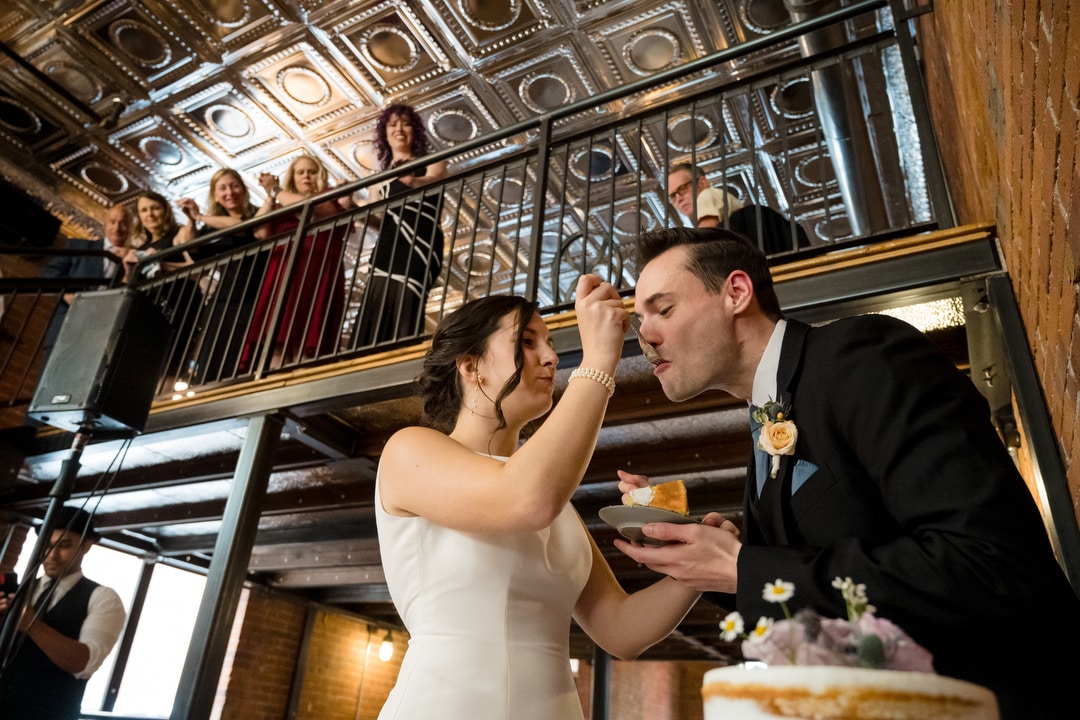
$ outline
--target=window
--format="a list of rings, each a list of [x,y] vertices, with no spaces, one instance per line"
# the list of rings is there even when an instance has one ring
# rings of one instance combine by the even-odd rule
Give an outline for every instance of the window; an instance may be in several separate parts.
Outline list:
[[[127,665],[114,709],[115,713],[166,718],[170,715],[205,584],[205,576],[159,564],[154,571]]]

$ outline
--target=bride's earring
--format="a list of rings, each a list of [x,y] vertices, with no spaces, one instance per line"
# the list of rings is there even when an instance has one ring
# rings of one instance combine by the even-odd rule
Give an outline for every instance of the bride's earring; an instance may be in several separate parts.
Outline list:
[[[482,376],[478,376],[470,407],[469,408],[470,414],[475,415],[477,410],[477,403],[481,390],[480,385],[484,379]]]

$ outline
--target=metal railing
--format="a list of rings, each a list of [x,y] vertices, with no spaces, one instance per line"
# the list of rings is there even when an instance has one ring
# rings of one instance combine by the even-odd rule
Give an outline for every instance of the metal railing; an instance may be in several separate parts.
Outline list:
[[[746,207],[722,223],[747,233],[771,255],[802,254],[953,223],[923,103],[918,71],[912,69],[907,21],[892,19],[904,4],[868,1],[856,3],[433,154],[146,259],[135,272],[191,251],[199,259],[189,266],[135,282],[168,314],[175,330],[159,392],[165,397],[201,387],[256,379],[281,371],[415,343],[427,337],[443,315],[470,299],[494,293],[516,293],[536,299],[545,313],[567,308],[578,275],[591,271],[630,293],[635,275],[627,247],[640,232],[692,223],[669,203],[666,173],[673,162],[688,161]],[[376,186],[442,159],[463,167],[438,183],[385,198],[373,198]],[[859,132],[874,155],[846,168],[836,156],[851,155],[835,137],[839,113],[846,115],[846,133]],[[848,107],[816,105],[822,93],[814,89],[831,82],[846,83]],[[318,220],[315,206],[348,195],[364,204]],[[214,246],[241,236],[252,241],[214,256]],[[842,41],[827,43],[805,41],[827,31],[842,35]],[[878,197],[872,213],[859,205],[864,194]],[[469,157],[495,158],[470,168]],[[851,128],[851,116],[862,117],[863,127]],[[409,303],[421,303],[421,313],[410,314]],[[858,184],[860,198],[843,189]],[[387,281],[411,277],[411,285]]]

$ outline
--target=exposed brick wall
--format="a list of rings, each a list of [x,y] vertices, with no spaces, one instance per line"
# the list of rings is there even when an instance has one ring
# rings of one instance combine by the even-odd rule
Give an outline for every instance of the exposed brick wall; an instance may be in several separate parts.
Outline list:
[[[367,663],[362,687],[360,720],[374,720],[390,692],[397,678],[407,645],[407,636],[395,634],[392,639],[394,647],[393,657],[385,663],[379,659],[379,650],[383,641],[388,637],[385,630],[374,629],[365,655]]]
[[[636,661],[636,662],[613,662],[611,700],[611,720],[701,720],[703,716],[701,693],[702,678],[707,670],[716,667],[717,663],[689,662]]]
[[[244,589],[229,642],[211,717],[215,720],[279,720],[288,716],[306,720],[375,720],[398,675],[408,637],[371,625],[362,618],[255,585]],[[378,658],[381,644],[389,638],[394,644],[393,656],[385,663]],[[294,715],[288,715],[294,688],[298,688]],[[309,613],[313,613],[310,635],[305,639]],[[297,671],[304,672],[297,682]]]
[[[920,23],[931,106],[950,185],[961,223],[995,221],[1060,451],[1065,462],[1074,511],[1080,517],[1080,388],[1080,317],[1077,312],[1080,287],[1080,225],[1071,230],[1071,218],[1080,215],[1080,185],[1076,153],[1080,119],[1080,25],[1070,30],[1069,17],[1080,18],[1080,0],[941,2]]]
[[[396,679],[407,645],[407,637],[370,624],[362,618],[326,608],[257,586],[244,591],[225,661],[213,717],[228,720],[267,720],[286,717],[298,667],[303,666],[295,717],[304,720],[375,720]],[[699,720],[703,717],[700,690],[704,673],[716,663],[636,662],[612,662],[610,708],[611,720]],[[592,667],[583,661],[575,680],[587,720],[591,711]],[[385,639],[393,640],[394,654],[388,662],[379,661],[379,648]],[[307,612],[315,613],[309,638],[304,642]]]
[[[324,720],[351,720],[355,716],[363,674],[365,651],[367,647],[368,635],[366,626],[342,614],[319,612],[312,627],[305,659],[306,670],[300,691],[297,718],[320,718]]]
[[[378,658],[379,648],[387,636],[385,630],[369,626],[362,618],[320,608],[315,617],[305,656],[305,674],[301,684],[296,717],[302,720],[372,720],[376,717],[397,676],[405,648],[404,638],[395,637],[393,658],[385,663]]]
[[[718,663],[699,662],[637,661],[632,662],[612,661],[611,684],[609,699],[610,720],[703,720],[701,692],[702,681],[706,671],[718,666]],[[576,680],[586,720],[591,720],[592,666],[582,661]]]
[[[245,589],[236,617],[218,688],[214,716],[229,720],[279,720],[286,716],[305,623],[306,603],[256,587]]]

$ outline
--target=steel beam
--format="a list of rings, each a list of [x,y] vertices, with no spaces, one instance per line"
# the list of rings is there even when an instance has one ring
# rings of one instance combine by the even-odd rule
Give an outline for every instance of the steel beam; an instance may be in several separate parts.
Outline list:
[[[267,415],[251,419],[222,521],[221,531],[218,537],[173,707],[172,720],[201,720],[210,716],[233,623],[257,530],[261,508],[273,464],[274,450],[284,422],[278,415]]]

